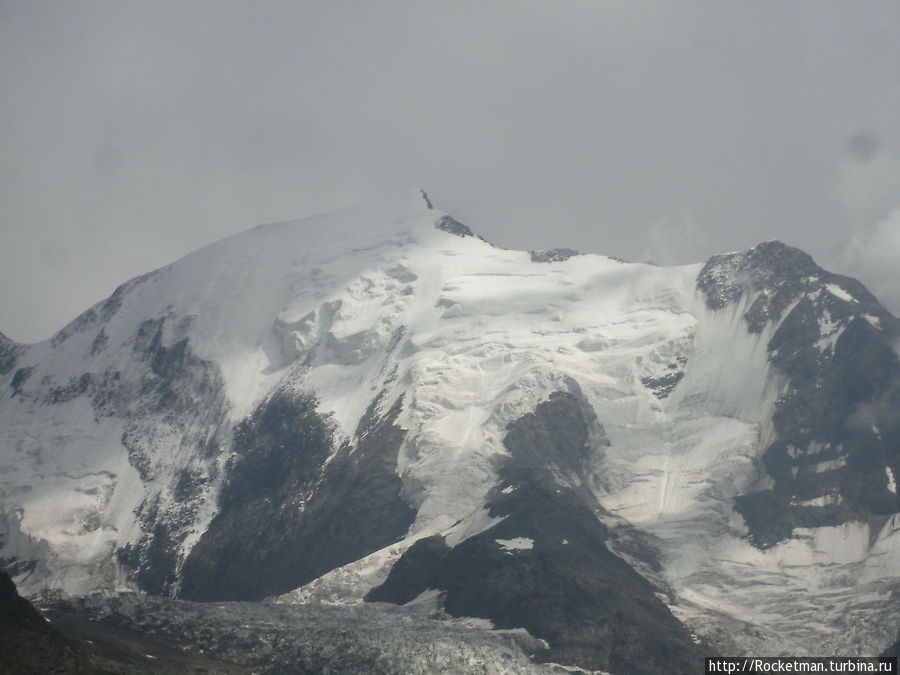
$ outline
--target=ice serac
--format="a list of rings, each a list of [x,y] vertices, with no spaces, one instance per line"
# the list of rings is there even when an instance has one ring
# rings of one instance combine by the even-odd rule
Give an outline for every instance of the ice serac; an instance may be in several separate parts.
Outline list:
[[[56,588],[78,597],[94,590],[130,590],[198,600],[252,600],[275,595],[282,604],[313,599],[381,611],[478,618],[478,625],[529,633],[541,659],[631,672],[648,633],[665,636],[650,655],[692,673],[697,640],[722,653],[877,653],[896,641],[900,610],[889,598],[900,591],[897,323],[858,282],[823,271],[806,254],[775,242],[694,265],[665,268],[561,249],[531,253],[494,247],[417,195],[299,221],[259,226],[125,284],[44,343],[20,346],[0,337],[0,559],[26,594]],[[414,606],[359,605],[365,596]]]

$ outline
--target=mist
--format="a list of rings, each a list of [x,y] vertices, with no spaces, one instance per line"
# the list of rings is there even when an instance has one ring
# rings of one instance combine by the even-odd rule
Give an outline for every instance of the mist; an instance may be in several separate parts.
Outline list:
[[[519,249],[565,247],[664,264],[682,264],[775,238],[805,249],[823,266],[859,277],[896,312],[900,311],[898,221],[900,181],[900,3],[865,2],[660,3],[505,0],[442,2],[122,2],[22,3],[0,0],[0,130],[4,144],[0,159],[0,331],[19,341],[40,341],[127,279],[175,260],[199,247],[262,222],[295,219],[362,201],[400,185],[426,189],[435,204],[498,245]]]

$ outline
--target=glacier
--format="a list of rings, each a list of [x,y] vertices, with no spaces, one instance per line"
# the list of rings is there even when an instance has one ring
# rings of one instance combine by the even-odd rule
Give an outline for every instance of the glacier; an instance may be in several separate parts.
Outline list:
[[[391,199],[301,221],[260,226],[190,254],[173,264],[128,282],[45,342],[33,345],[2,344],[0,384],[0,558],[26,594],[58,589],[74,597],[97,591],[146,591],[179,597],[186,562],[214,521],[237,457],[233,431],[279,391],[311,395],[333,441],[321,460],[320,476],[365,452],[365,419],[386,418],[403,434],[391,465],[411,514],[407,528],[387,544],[276,594],[278,603],[359,604],[416,542],[438,536],[452,548],[494,529],[502,520],[486,506],[503,483],[500,469],[511,454],[504,442],[511,425],[562,391],[588,411],[587,458],[577,471],[557,470],[553,480],[596,501],[598,518],[612,535],[605,545],[652,583],[665,606],[702,642],[728,654],[872,655],[895,641],[900,612],[900,505],[825,512],[849,495],[848,488],[820,480],[820,492],[791,493],[788,535],[758,534],[734,504],[746,495],[789,494],[766,452],[786,438],[775,423],[802,378],[783,363],[792,340],[782,337],[802,313],[819,369],[862,327],[896,350],[897,320],[857,288],[813,267],[796,285],[756,273],[747,261],[764,253],[794,264],[789,248],[763,247],[705,264],[663,267],[568,251],[552,254],[502,249],[456,227],[422,198]],[[826,456],[793,474],[845,475],[847,450],[820,442]],[[894,436],[884,441],[877,489],[893,493],[900,452]],[[535,543],[527,532],[495,538],[511,558]],[[869,398],[898,417],[890,393]],[[799,462],[815,451],[797,441],[794,460]],[[652,563],[635,554],[635,545],[654,552]],[[306,495],[292,509],[312,508]]]

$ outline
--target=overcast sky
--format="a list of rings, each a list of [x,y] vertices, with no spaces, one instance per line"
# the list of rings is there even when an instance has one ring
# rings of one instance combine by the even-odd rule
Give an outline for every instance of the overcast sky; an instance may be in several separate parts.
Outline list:
[[[205,244],[260,223],[292,219],[337,208],[400,185],[424,187],[435,203],[496,244],[521,249],[565,247],[666,264],[705,260],[710,255],[777,238],[805,249],[826,267],[860,276],[897,314],[900,303],[900,0],[758,0],[739,2],[560,0],[329,0],[302,2],[0,0],[0,331],[19,341],[43,340],[127,279],[167,263]]]

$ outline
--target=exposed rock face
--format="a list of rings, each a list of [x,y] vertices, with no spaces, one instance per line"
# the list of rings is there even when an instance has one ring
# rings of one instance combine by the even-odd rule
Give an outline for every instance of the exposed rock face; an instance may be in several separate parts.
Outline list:
[[[0,332],[0,376],[4,375],[9,372],[15,367],[18,349],[18,346],[4,335]]]
[[[473,237],[475,236],[471,229],[467,226],[448,215],[444,215],[435,222],[435,227],[440,230],[462,237]]]
[[[29,602],[18,595],[15,585],[8,575],[0,569],[0,669],[5,673],[49,673],[53,672],[82,673],[90,672],[86,658],[78,652],[74,646],[48,624]]]
[[[757,332],[769,317],[777,317],[790,303],[796,294],[808,286],[810,277],[821,271],[810,256],[799,250],[777,241],[761,243],[747,252],[717,255],[710,258],[698,276],[697,286],[705,294],[707,305],[712,309],[721,309],[740,300],[742,296],[766,290],[764,294],[755,300],[750,311],[745,316],[751,329]]]
[[[314,399],[278,393],[235,429],[234,447],[236,454],[219,495],[219,512],[186,560],[180,596],[196,600],[252,600],[287,592],[339,566],[352,562],[403,537],[415,514],[400,497],[401,485],[395,469],[396,455],[405,433],[393,424],[401,406],[399,400],[383,418],[378,418],[374,402],[357,432],[358,447],[343,446],[335,450],[333,434],[327,421],[316,412]]]
[[[687,358],[682,356],[677,359],[674,363],[670,363],[666,367],[667,372],[657,376],[645,377],[641,379],[642,384],[653,391],[655,396],[660,399],[668,397],[673,391],[684,376],[684,368]]]
[[[104,673],[123,675],[176,675],[187,672],[215,675],[239,675],[249,671],[232,664],[215,661],[193,653],[189,644],[177,649],[170,638],[166,642],[148,635],[146,628],[121,619],[104,623],[95,621],[85,613],[72,613],[74,607],[64,602],[51,601],[50,620],[38,612],[30,602],[19,596],[12,581],[5,572],[0,571],[0,667],[3,673],[29,675],[44,673],[67,673],[93,675]],[[152,607],[144,607],[143,617],[152,614]]]
[[[900,333],[900,325],[858,281],[823,271],[805,253],[777,242],[769,242],[744,253],[713,257],[699,274],[698,285],[711,308],[720,309],[743,300],[749,304],[743,316],[751,333],[760,331],[772,321],[778,325],[768,345],[770,362],[787,377],[790,385],[778,400],[773,421],[778,438],[763,453],[764,471],[774,482],[773,487],[737,497],[736,508],[747,521],[754,544],[766,548],[791,536],[793,529],[837,525],[850,521],[877,521],[900,511],[895,479],[900,473],[900,426],[896,413],[900,399],[900,360],[892,344]]]
[[[544,263],[561,262],[582,254],[575,249],[563,248],[557,248],[548,250],[536,250],[530,251],[530,258],[532,262]]]
[[[546,640],[549,647],[536,655],[542,660],[625,673],[693,673],[704,653],[654,594],[654,588],[629,565],[606,548],[608,531],[598,520],[595,511],[598,507],[584,486],[590,451],[588,445],[589,426],[578,400],[569,393],[557,392],[533,412],[511,423],[504,442],[512,457],[500,470],[501,483],[486,505],[491,518],[501,519],[496,525],[451,547],[441,535],[420,540],[395,564],[386,582],[368,595],[367,600],[406,603],[428,589],[441,589],[444,609],[453,615],[489,618],[497,628],[526,628],[530,634]]]

